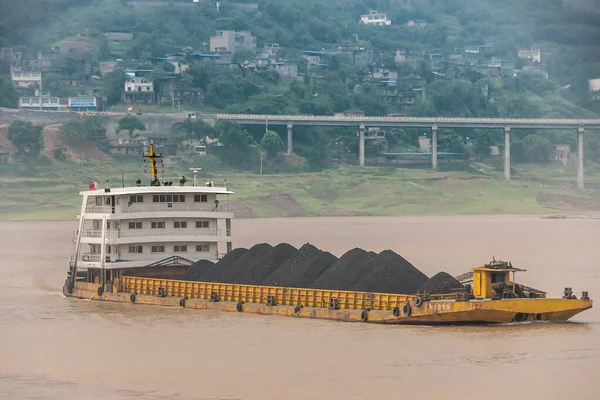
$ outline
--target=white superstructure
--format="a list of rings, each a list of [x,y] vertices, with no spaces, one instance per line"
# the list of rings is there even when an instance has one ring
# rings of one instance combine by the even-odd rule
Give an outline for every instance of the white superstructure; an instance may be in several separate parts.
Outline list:
[[[234,215],[229,209],[228,195],[234,193],[224,187],[215,187],[212,182],[197,186],[197,179],[191,184],[182,179],[175,183],[168,182],[160,183],[157,178],[153,178],[151,186],[143,186],[137,181],[138,186],[97,188],[97,184],[91,182],[88,190],[79,193],[83,197],[79,219],[79,227],[74,236],[74,250],[71,260],[71,271],[89,271],[118,278],[119,273],[111,274],[106,271],[146,267],[170,259],[182,260],[188,264],[203,259],[216,261],[232,249],[231,221]],[[154,150],[151,144],[150,154],[153,164],[153,177],[157,176],[154,161]]]

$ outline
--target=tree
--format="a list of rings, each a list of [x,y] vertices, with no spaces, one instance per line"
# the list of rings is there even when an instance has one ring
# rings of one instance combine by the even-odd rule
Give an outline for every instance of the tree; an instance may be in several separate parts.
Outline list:
[[[19,120],[15,120],[8,126],[8,138],[18,150],[21,153],[34,157],[38,156],[43,148],[43,126],[39,125],[33,125],[31,122]]]
[[[121,131],[125,130],[129,132],[129,136],[133,138],[133,132],[137,130],[142,131],[147,129],[144,124],[140,119],[133,115],[128,115],[119,120],[118,125],[117,132],[121,132]]]
[[[215,129],[206,123],[201,119],[193,119],[189,118],[181,122],[179,122],[172,125],[171,129],[171,133],[185,133],[185,139],[190,138],[203,139],[206,137],[213,138],[217,136]]]
[[[220,120],[214,125],[220,142],[223,146],[216,149],[219,153],[224,162],[237,166],[244,167],[254,167],[258,165],[257,161],[259,157],[258,147],[253,137],[237,123],[230,121]]]
[[[283,148],[283,143],[280,137],[277,133],[273,131],[267,130],[264,135],[261,141],[261,146],[262,150],[266,151],[268,157],[272,159],[276,157],[278,152]]]
[[[490,147],[495,146],[501,143],[501,132],[488,129],[476,129],[474,139],[475,139],[474,150],[475,155],[479,157],[485,157],[490,156],[491,152]]]
[[[80,120],[75,120],[69,121],[60,127],[60,131],[70,139],[76,141],[81,141],[90,140],[101,141],[106,138],[106,127],[105,125],[107,118],[103,116],[90,116]]]
[[[18,104],[18,95],[11,82],[8,78],[0,76],[0,107],[12,108],[16,108]]]
[[[119,103],[121,99],[121,95],[124,88],[124,85],[126,78],[124,70],[119,68],[109,73],[106,77],[106,87],[107,101],[108,105],[113,105]]]

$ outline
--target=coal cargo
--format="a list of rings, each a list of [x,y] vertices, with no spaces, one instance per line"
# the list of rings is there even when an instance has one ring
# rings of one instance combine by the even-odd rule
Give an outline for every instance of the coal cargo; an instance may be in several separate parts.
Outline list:
[[[348,290],[387,293],[399,294],[416,292],[429,278],[401,256],[390,250],[385,250],[380,253],[365,266],[368,270],[363,277],[349,286]]]
[[[178,278],[179,280],[198,281],[202,281],[202,279],[207,270],[215,266],[215,262],[208,260],[200,260],[195,263]]]
[[[208,271],[218,268],[228,268],[239,258],[249,250],[242,248],[236,248],[229,252],[220,260],[216,263],[208,260],[200,260],[192,265],[186,272],[181,275],[178,279],[182,280],[197,281],[208,281]]]
[[[286,262],[263,280],[262,285],[273,286],[298,287],[307,287],[320,275],[335,262],[337,261],[337,257],[330,253],[322,251],[311,244],[307,243],[299,249],[296,253],[286,260]]]
[[[451,293],[453,289],[460,289],[464,287],[460,282],[453,277],[447,273],[442,271],[438,273],[432,277],[419,288],[419,290],[422,294],[424,292],[430,294],[438,294]]]
[[[232,278],[231,283],[246,284],[252,284],[256,285],[263,284],[264,280],[281,266],[291,257],[297,253],[298,249],[291,245],[286,243],[281,243],[260,254],[256,259],[246,259],[246,257],[242,257],[235,262],[231,267],[231,274]],[[248,254],[252,252],[251,248]]]
[[[339,290],[348,290],[352,283],[356,282],[364,276],[368,271],[367,266],[371,260],[377,256],[377,253],[372,252],[368,252],[360,248],[354,248],[343,255],[328,268],[314,281],[307,287],[311,288]]]
[[[255,245],[231,262],[227,263],[221,263],[225,261],[225,257],[206,272],[204,276],[206,281],[211,282],[233,283],[234,279],[235,279],[234,272],[239,269],[239,265],[247,265],[251,263],[262,263],[266,254],[271,251],[273,247],[269,244],[265,243],[261,243]],[[250,284],[250,282],[243,282],[246,284]]]

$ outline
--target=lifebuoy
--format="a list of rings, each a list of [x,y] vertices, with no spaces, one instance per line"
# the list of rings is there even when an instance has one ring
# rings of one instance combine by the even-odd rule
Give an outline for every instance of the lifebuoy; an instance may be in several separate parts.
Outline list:
[[[412,311],[410,306],[409,303],[405,303],[402,309],[403,312],[406,317],[410,316]]]
[[[414,300],[414,303],[415,307],[419,308],[423,303],[423,300],[420,296],[418,297]]]
[[[135,302],[136,298],[135,292],[134,294],[133,292],[130,296],[130,300],[133,304]]]
[[[237,303],[236,306],[236,310],[239,312],[241,312],[243,308],[242,305],[243,305],[243,301],[242,303],[241,301]]]
[[[361,321],[366,322],[368,318],[368,312],[365,310],[364,309],[361,313]]]
[[[183,299],[180,299],[179,305],[182,307],[185,307],[185,298],[181,298]]]
[[[394,317],[398,317],[400,315],[400,311],[399,307],[395,307],[393,310],[393,313]]]

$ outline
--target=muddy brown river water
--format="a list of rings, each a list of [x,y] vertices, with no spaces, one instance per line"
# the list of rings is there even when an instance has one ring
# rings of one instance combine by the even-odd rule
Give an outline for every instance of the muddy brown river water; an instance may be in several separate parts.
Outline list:
[[[0,398],[15,399],[389,399],[423,398],[434,399],[561,399],[596,400],[600,398],[600,305],[579,315],[571,323],[533,323],[475,327],[403,327],[217,312],[67,299],[61,293],[76,222],[2,222],[0,228]],[[564,286],[571,286],[578,297],[586,289],[593,299],[600,299],[600,219],[552,220],[526,216],[456,216],[448,217],[252,219],[234,221],[235,246],[248,247],[260,241],[275,244],[285,240],[296,246],[309,242],[338,256],[356,246],[375,251],[394,249],[430,276],[442,269],[456,275],[491,259],[493,255],[529,271],[516,276],[525,284],[548,291],[551,297],[561,297]]]

